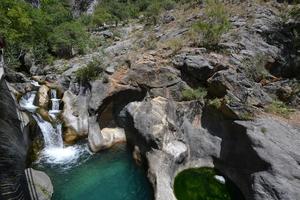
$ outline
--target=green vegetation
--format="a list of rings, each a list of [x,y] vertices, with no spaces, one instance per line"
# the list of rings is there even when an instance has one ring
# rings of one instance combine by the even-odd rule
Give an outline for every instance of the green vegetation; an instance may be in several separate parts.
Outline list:
[[[198,168],[196,169],[190,169],[183,171],[177,175],[175,179],[174,186],[175,195],[178,200],[242,200],[244,199],[241,194],[239,190],[227,179],[225,184],[221,183],[213,177],[217,174],[215,170],[211,168]]]
[[[23,61],[26,54],[30,54],[37,65],[44,65],[49,63],[58,57],[70,58],[76,54],[84,53],[88,47],[93,47],[88,35],[86,29],[96,27],[105,24],[113,23],[117,25],[121,21],[125,22],[132,18],[137,18],[144,16],[142,19],[146,19],[150,24],[157,24],[161,10],[173,9],[177,3],[184,3],[193,1],[178,0],[102,0],[97,7],[94,14],[90,16],[86,15],[78,16],[80,17],[74,20],[68,0],[40,0],[40,8],[35,8],[30,4],[23,0],[0,0],[0,38],[5,38],[6,44],[6,51],[5,55],[7,64],[12,67],[18,67]],[[88,5],[80,5],[85,8]]]
[[[213,107],[213,108],[217,109],[221,108],[222,104],[222,99],[216,98],[212,100],[209,100],[208,105]]]
[[[277,114],[286,118],[289,118],[291,113],[295,111],[292,109],[291,109],[282,102],[280,101],[273,101],[266,109],[266,111],[274,114]]]
[[[176,3],[187,3],[195,0],[135,0],[102,0],[97,7],[95,12],[92,17],[84,16],[83,21],[91,27],[99,26],[105,23],[115,23],[117,26],[120,21],[127,21],[132,18],[137,18],[143,14],[148,23],[152,24],[156,24],[158,21],[160,12],[164,10],[169,10],[175,8]]]
[[[6,54],[5,54],[8,65],[17,67],[19,62],[26,53],[31,52],[36,63],[39,64],[46,64],[50,60],[52,56],[59,56],[68,57],[72,48],[78,49],[81,53],[88,42],[82,43],[82,41],[87,39],[85,32],[82,26],[77,23],[72,17],[71,11],[66,1],[62,0],[41,0],[41,7],[38,9],[33,7],[28,3],[22,0],[0,0],[0,36],[6,39]],[[68,50],[67,54],[61,54],[61,52]],[[74,44],[80,44],[80,48]],[[62,30],[67,30],[66,33]]]
[[[49,35],[48,42],[50,45],[51,49],[56,56],[61,57],[70,57],[74,56],[72,54],[74,51],[80,53],[80,54],[84,53],[85,50],[87,46],[88,36],[84,29],[84,27],[78,22],[65,22],[54,28],[53,32]]]
[[[77,80],[82,82],[83,83],[87,82],[91,80],[95,80],[97,78],[102,74],[103,70],[103,68],[101,64],[101,61],[97,60],[92,60],[87,66],[80,69],[76,71],[76,76]]]
[[[193,89],[189,88],[182,91],[182,96],[183,100],[188,101],[193,100],[202,99],[207,95],[207,91],[204,88],[200,87],[196,89]]]
[[[247,77],[256,82],[259,82],[264,79],[269,75],[269,72],[266,70],[265,65],[267,64],[266,61],[267,60],[265,56],[263,55],[256,55],[254,59],[249,60],[245,60],[243,61],[243,65],[245,69],[245,73]]]
[[[205,9],[204,11],[205,13],[201,19],[192,26],[192,29],[190,33],[191,36],[194,41],[195,45],[200,46],[204,46],[207,48],[212,49],[216,49],[219,42],[221,38],[222,34],[228,31],[230,27],[229,14],[229,12],[221,1],[213,0],[207,0],[206,3]],[[200,33],[201,37],[199,39],[198,36]]]

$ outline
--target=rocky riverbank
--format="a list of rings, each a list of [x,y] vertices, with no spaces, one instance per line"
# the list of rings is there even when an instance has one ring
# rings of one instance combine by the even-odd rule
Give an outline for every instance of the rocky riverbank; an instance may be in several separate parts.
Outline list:
[[[230,28],[223,34],[215,49],[195,45],[195,40],[200,36],[191,31],[197,21],[203,18],[205,6],[196,4],[192,7],[177,8],[162,14],[160,22],[155,26],[148,27],[137,20],[120,27],[97,31],[90,34],[106,42],[96,52],[66,60],[56,60],[53,65],[39,68],[31,67],[31,78],[43,86],[39,89],[37,102],[42,107],[48,107],[49,99],[45,98],[49,92],[49,88],[56,88],[62,100],[62,114],[64,142],[72,144],[83,138],[88,138],[89,148],[95,152],[108,148],[117,143],[126,141],[134,147],[134,156],[139,164],[143,159],[149,165],[148,176],[153,185],[156,200],[176,200],[173,190],[174,177],[181,171],[188,168],[203,167],[214,167],[235,183],[247,200],[262,200],[267,199],[290,200],[300,199],[299,165],[300,161],[300,127],[299,116],[300,95],[299,46],[295,45],[297,38],[295,31],[299,29],[299,19],[287,13],[298,5],[287,5],[274,2],[248,2],[226,4],[230,9]],[[7,77],[18,96],[34,89],[26,75],[8,70]],[[97,67],[100,72],[89,74],[95,76],[83,81],[77,77],[90,68]]]

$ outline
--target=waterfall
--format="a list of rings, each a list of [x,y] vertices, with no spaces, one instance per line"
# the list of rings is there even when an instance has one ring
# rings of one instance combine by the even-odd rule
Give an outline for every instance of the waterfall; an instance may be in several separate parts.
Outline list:
[[[56,115],[60,113],[59,107],[60,103],[61,100],[57,98],[57,91],[55,89],[51,89],[51,99],[52,107],[50,111],[49,109],[49,113],[55,118],[56,118]]]
[[[39,126],[43,135],[44,140],[46,149],[47,148],[51,148],[54,147],[63,148],[63,143],[62,134],[61,130],[62,126],[59,122],[59,124],[56,124],[56,127],[50,123],[42,119],[42,117],[38,114],[32,114],[33,118],[35,119]]]
[[[38,162],[43,162],[55,164],[67,164],[67,165],[76,163],[79,158],[82,154],[86,152],[86,146],[83,148],[82,146],[78,145],[66,147],[64,146],[62,134],[62,122],[56,117],[60,114],[61,110],[59,110],[61,100],[57,96],[57,92],[55,89],[51,89],[50,94],[50,98],[52,105],[49,111],[49,115],[54,119],[51,123],[43,119],[37,112],[38,107],[34,104],[36,96],[36,91],[29,92],[22,97],[19,103],[20,107],[30,112],[33,117],[37,123],[42,133],[44,141],[44,148],[41,152]]]
[[[34,101],[36,97],[36,91],[31,91],[33,92],[30,92],[26,94],[21,98],[19,103],[21,108],[22,108],[30,112],[35,112],[38,107],[34,105]]]

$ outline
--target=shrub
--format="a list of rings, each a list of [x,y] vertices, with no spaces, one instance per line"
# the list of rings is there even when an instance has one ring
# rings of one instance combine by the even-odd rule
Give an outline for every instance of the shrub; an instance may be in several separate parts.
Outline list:
[[[193,89],[189,88],[182,91],[182,96],[183,100],[189,101],[192,100],[202,99],[207,95],[207,91],[203,88],[199,87],[198,89]]]
[[[205,47],[214,49],[218,47],[217,46],[223,33],[227,32],[229,30],[230,26],[228,11],[222,2],[215,0],[207,0],[206,2],[205,13],[204,17],[199,21],[197,22],[192,26],[192,30],[201,35],[201,41],[199,40],[196,45],[205,46]]]
[[[170,50],[172,50],[172,54],[176,54],[179,50],[181,50],[185,43],[184,39],[182,38],[174,38],[176,39],[171,39],[167,41],[166,40],[165,47],[172,49]]]
[[[147,19],[148,22],[154,24],[154,25],[157,24],[159,15],[161,11],[161,4],[158,0],[154,0],[149,6],[146,10],[145,15]]]
[[[208,104],[208,105],[213,107],[213,108],[217,109],[221,108],[222,104],[222,100],[218,98],[216,98],[214,99],[209,101]]]
[[[72,57],[73,55],[73,51],[81,53],[83,53],[87,46],[88,36],[84,28],[80,23],[76,22],[67,22],[60,25],[54,29],[53,33],[51,33],[48,39],[51,49],[55,54],[56,55],[60,57]]]
[[[292,112],[294,112],[294,110],[287,107],[283,102],[279,101],[273,101],[266,109],[266,111],[274,114],[277,114],[286,118],[290,118],[289,117]]]
[[[248,59],[243,61],[243,68],[244,66],[246,76],[250,79],[256,82],[259,82],[267,77],[269,74],[265,67],[266,63],[266,57],[263,55],[257,55],[252,59],[248,60]]]
[[[87,66],[80,69],[76,71],[76,76],[77,80],[83,82],[81,83],[85,83],[89,81],[97,79],[103,71],[103,69],[100,61],[98,60],[92,60]]]

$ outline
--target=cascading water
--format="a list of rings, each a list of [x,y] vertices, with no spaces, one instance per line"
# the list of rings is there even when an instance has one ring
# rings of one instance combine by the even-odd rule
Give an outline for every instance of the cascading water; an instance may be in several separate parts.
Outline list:
[[[57,98],[57,91],[55,89],[51,89],[51,96],[52,108],[53,109],[49,110],[49,115],[50,113],[53,117],[57,118],[56,117],[60,112],[59,108],[60,102],[61,100]]]
[[[36,91],[31,91],[33,92],[30,92],[24,95],[21,99],[19,105],[20,103],[20,107],[28,111],[33,113],[34,111],[35,113],[38,107],[34,105],[34,101],[36,97]]]
[[[62,122],[58,118],[59,113],[60,115],[61,110],[59,110],[61,98],[60,100],[57,96],[57,92],[55,89],[51,89],[50,94],[52,107],[49,111],[49,114],[53,119],[51,123],[43,119],[40,114],[37,113],[38,107],[34,105],[34,102],[36,97],[36,93],[35,91],[25,94],[21,99],[19,103],[22,108],[32,113],[32,116],[35,120],[40,128],[43,136],[44,142],[44,148],[41,152],[39,158],[37,162],[56,164],[64,165],[66,168],[75,164],[82,155],[87,153],[87,146],[77,145],[65,147],[63,142],[62,133]]]
[[[38,114],[34,114],[33,117],[35,119],[43,134],[45,145],[46,148],[54,147],[63,148],[63,142],[61,134],[61,124],[56,124],[56,127],[55,127],[50,123],[42,119],[42,117]]]

